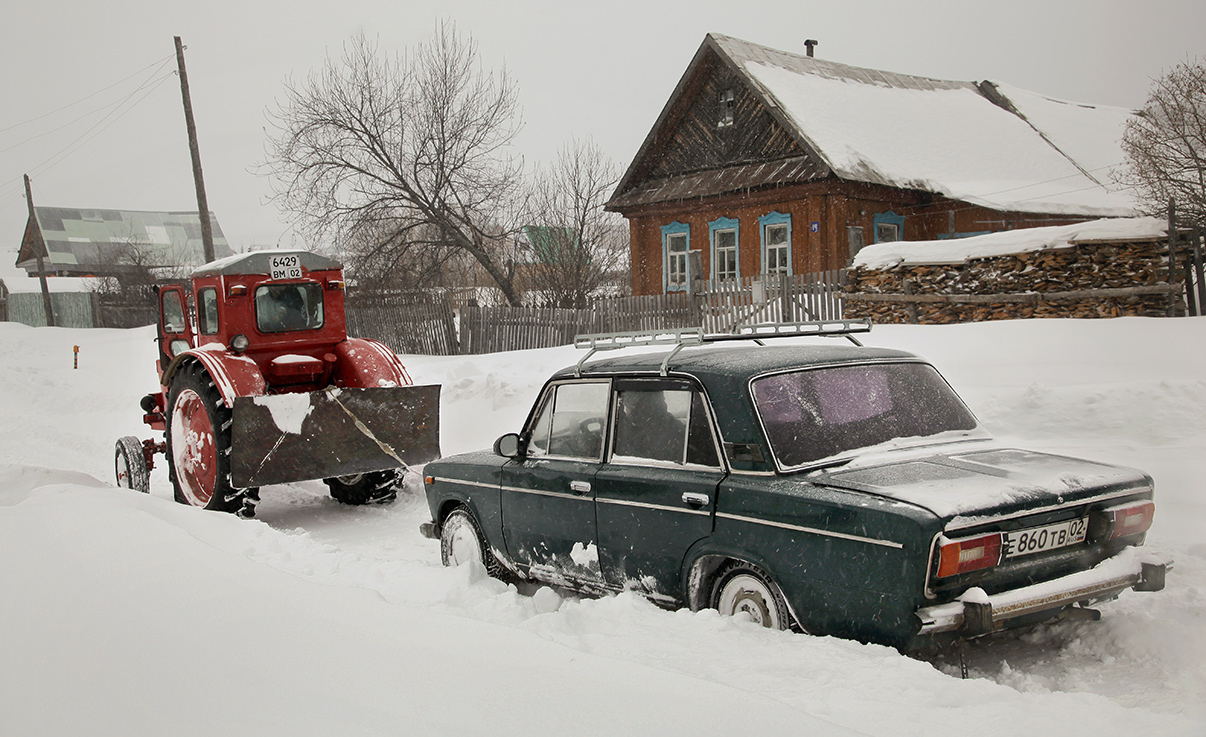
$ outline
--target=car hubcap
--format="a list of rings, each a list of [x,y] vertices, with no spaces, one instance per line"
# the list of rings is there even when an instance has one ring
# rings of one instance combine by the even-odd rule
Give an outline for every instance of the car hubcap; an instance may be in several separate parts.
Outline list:
[[[482,562],[481,545],[475,532],[469,524],[458,518],[453,530],[449,534],[449,563],[455,567],[471,560]]]
[[[770,604],[773,596],[766,584],[754,576],[747,574],[736,575],[726,583],[719,597],[718,608],[721,613],[733,616],[742,613],[747,614],[752,621],[764,627],[775,629],[780,629],[777,612],[772,609]]]
[[[213,428],[204,402],[195,391],[186,388],[178,395],[172,411],[172,436],[173,458],[177,482],[190,505],[205,507],[212,498],[216,484],[217,468],[216,448]]]

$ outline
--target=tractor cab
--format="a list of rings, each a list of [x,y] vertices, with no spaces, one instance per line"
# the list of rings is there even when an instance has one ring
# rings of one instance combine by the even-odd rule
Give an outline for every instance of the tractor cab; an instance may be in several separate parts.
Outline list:
[[[305,251],[259,251],[234,256],[199,267],[193,274],[191,294],[182,286],[167,286],[161,291],[160,358],[163,371],[186,349],[224,350],[254,360],[271,393],[327,385],[337,364],[334,348],[348,339],[344,317],[344,284],[341,264],[329,258]],[[190,303],[196,318],[193,324],[182,317]]]
[[[144,422],[165,434],[164,442],[126,437],[118,441],[115,464],[119,484],[146,491],[155,453],[166,453],[178,502],[252,515],[260,486],[314,479],[325,480],[336,500],[351,504],[391,500],[401,479],[399,469],[439,457],[439,386],[415,386],[395,352],[378,341],[347,336],[342,265],[313,252],[275,250],[245,253],[207,264],[193,271],[191,284],[172,284],[160,288],[157,359],[161,388],[143,399]]]

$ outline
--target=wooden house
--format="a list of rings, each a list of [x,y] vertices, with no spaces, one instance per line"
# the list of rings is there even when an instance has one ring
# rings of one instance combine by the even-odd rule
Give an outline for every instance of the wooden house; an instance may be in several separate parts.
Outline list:
[[[762,274],[807,274],[844,268],[863,245],[895,240],[927,240],[1136,214],[1133,199],[1112,187],[1107,172],[1122,160],[1118,141],[1130,110],[1066,103],[999,83],[946,81],[855,67],[782,51],[711,33],[704,41],[606,206],[629,220],[633,294],[644,295],[686,290],[693,279],[736,280]]]
[[[177,271],[205,264],[200,219],[197,212],[161,212],[45,207],[34,207],[34,216],[28,220],[18,255],[16,265],[32,275],[37,273],[38,230],[46,246],[44,267],[48,276],[74,276],[119,277],[138,270],[161,271]],[[209,213],[216,259],[233,255],[215,217]]]

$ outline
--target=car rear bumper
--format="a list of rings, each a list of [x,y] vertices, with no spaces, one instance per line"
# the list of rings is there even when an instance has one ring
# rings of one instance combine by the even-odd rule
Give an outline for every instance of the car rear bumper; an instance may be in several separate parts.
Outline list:
[[[1133,548],[1128,548],[1094,568],[1033,585],[989,595],[978,589],[969,589],[959,600],[918,609],[915,613],[921,622],[920,636],[953,631],[967,637],[977,637],[1005,627],[1012,620],[1048,612],[1054,614],[1065,607],[1079,603],[1085,604],[1110,599],[1128,588],[1140,591],[1157,591],[1163,589],[1165,573],[1173,568],[1173,560]]]

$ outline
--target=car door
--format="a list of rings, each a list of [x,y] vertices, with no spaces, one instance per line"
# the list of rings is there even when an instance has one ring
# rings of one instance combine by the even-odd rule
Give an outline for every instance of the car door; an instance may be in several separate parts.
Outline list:
[[[552,582],[599,587],[603,582],[598,556],[593,483],[602,461],[610,395],[610,381],[595,379],[552,383],[545,392],[529,427],[525,429],[526,453],[519,459],[506,465],[502,472],[502,515],[507,552],[513,561],[528,568],[529,575]]]
[[[681,601],[682,563],[689,547],[712,532],[717,488],[724,476],[705,396],[687,381],[668,379],[617,379],[614,384],[612,452],[596,475],[594,485],[601,565],[606,583],[612,588],[633,588],[651,597],[668,601]]]

